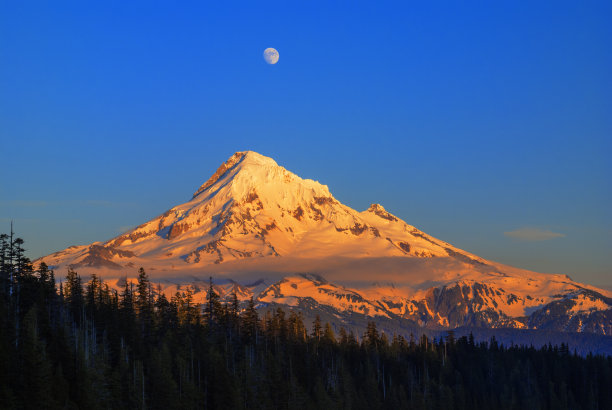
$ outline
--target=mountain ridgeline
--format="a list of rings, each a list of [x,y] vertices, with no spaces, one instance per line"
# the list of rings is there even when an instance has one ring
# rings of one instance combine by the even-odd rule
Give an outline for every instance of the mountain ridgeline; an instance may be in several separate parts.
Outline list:
[[[374,321],[391,332],[425,328],[433,331],[465,327],[589,333],[612,336],[612,294],[608,291],[574,281],[566,275],[536,273],[489,261],[433,237],[406,223],[376,203],[360,213],[336,201],[326,185],[294,175],[268,157],[249,151],[235,153],[204,183],[196,190],[190,200],[119,236],[103,242],[71,247],[39,259],[63,276],[69,268],[96,274],[117,289],[142,266],[168,295],[185,286],[192,286],[194,300],[202,302],[207,298],[207,287],[201,284],[213,275],[219,294],[227,296],[234,290],[243,303],[252,297],[260,310],[278,306],[300,311],[308,317],[325,313],[336,328],[343,326],[361,332],[368,321]]]

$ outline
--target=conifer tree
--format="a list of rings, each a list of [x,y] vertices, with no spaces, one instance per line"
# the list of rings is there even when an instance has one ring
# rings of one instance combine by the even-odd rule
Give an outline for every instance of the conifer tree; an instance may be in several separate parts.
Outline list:
[[[92,274],[90,281],[86,284],[85,299],[87,310],[90,315],[93,315],[96,311],[97,306],[100,292],[101,292],[101,282],[96,274]]]
[[[150,300],[150,294],[149,296],[150,288],[150,282],[144,269],[145,268],[140,267],[138,272],[137,291],[136,299],[135,304],[137,309],[139,313],[149,310],[150,308],[149,304]]]
[[[130,282],[125,277],[123,289],[119,297],[118,314],[119,312],[119,324],[122,335],[122,339],[126,340],[130,344],[134,343],[136,338],[135,320],[134,303],[132,287]]]
[[[349,331],[347,343],[350,348],[355,348],[358,346],[358,342],[356,337],[354,333],[351,328]]]
[[[255,304],[252,296],[251,297],[246,308],[243,313],[242,318],[242,327],[244,330],[244,334],[247,340],[252,343],[257,343],[258,332],[259,324],[259,320],[257,312],[255,308]]]
[[[84,301],[82,283],[81,278],[76,271],[69,267],[67,272],[65,285],[63,290],[64,292],[64,299],[73,317],[77,324],[80,324],[83,318],[82,312],[84,307]]]
[[[12,247],[13,261],[15,264],[16,268],[14,272],[17,280],[26,276],[32,274],[33,269],[31,264],[29,260],[25,255],[25,249],[23,248],[24,240],[20,238],[16,238],[13,242]]]
[[[336,340],[335,335],[331,326],[329,322],[326,322],[324,331],[323,336],[323,341],[328,344],[335,344]]]
[[[348,335],[345,328],[344,327],[340,327],[339,332],[339,341],[342,346],[346,346],[348,342]]]
[[[229,311],[231,315],[233,318],[237,318],[239,314],[240,310],[240,306],[238,298],[236,292],[235,288],[234,288],[231,294],[230,311]]]
[[[133,313],[134,306],[132,290],[131,289],[130,282],[125,277],[123,290],[120,296],[120,309],[126,313]]]
[[[313,327],[311,337],[318,342],[321,338],[322,332],[322,328],[320,316],[317,314],[313,323]]]
[[[367,325],[367,329],[364,335],[364,342],[366,346],[373,349],[377,349],[381,343],[379,334],[375,322],[370,321]]]
[[[153,319],[153,306],[151,302],[151,284],[144,269],[142,266],[139,270],[137,289],[137,293],[135,302],[135,306],[141,326],[142,333],[145,338],[150,336]]]
[[[389,340],[387,335],[383,332],[380,334],[379,341],[379,347],[386,348],[389,346]]]
[[[0,234],[0,294],[4,293],[5,294],[9,294],[9,287],[10,269],[12,268],[9,263],[9,236],[6,234]]]
[[[218,320],[221,310],[220,297],[215,291],[213,285],[212,276],[209,279],[209,288],[207,294],[207,299],[206,312],[209,328],[212,328],[214,321]]]
[[[289,330],[289,334],[293,340],[303,342],[306,340],[307,334],[305,326],[302,317],[301,313],[297,313],[293,311],[289,312],[288,324]]]

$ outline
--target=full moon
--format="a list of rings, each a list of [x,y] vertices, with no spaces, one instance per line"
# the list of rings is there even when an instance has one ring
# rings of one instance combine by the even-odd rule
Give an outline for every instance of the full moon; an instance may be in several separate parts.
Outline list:
[[[273,48],[266,48],[264,51],[263,55],[264,59],[267,63],[272,65],[277,63],[279,59],[279,54],[277,50]]]

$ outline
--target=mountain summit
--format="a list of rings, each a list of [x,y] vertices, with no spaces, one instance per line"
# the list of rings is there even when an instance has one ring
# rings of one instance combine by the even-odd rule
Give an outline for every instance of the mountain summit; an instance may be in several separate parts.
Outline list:
[[[51,255],[51,265],[69,264],[75,267],[88,266],[122,269],[128,262],[137,263],[142,257],[144,266],[172,261],[179,270],[179,266],[217,264],[231,260],[262,257],[294,256],[304,258],[316,258],[332,256],[365,257],[385,257],[389,256],[422,257],[450,256],[475,263],[484,263],[481,259],[427,235],[390,214],[380,205],[374,204],[365,212],[358,212],[340,203],[330,193],[328,187],[310,179],[303,179],[280,166],[272,159],[251,151],[235,153],[203,184],[196,190],[191,200],[174,208],[126,233],[101,244],[74,248],[69,252]]]
[[[190,200],[135,228],[106,242],[68,248],[40,259],[63,274],[64,268],[71,267],[84,273],[92,271],[109,278],[131,275],[142,265],[155,279],[176,285],[213,276],[243,281],[232,285],[244,298],[254,296],[264,305],[276,304],[315,309],[325,308],[338,312],[390,319],[403,318],[423,326],[453,327],[465,325],[492,327],[550,327],[555,329],[587,331],[606,334],[612,332],[612,301],[608,292],[575,282],[565,275],[541,274],[509,267],[481,258],[428,235],[388,212],[380,204],[373,204],[361,213],[342,204],[332,196],[328,187],[310,179],[303,179],[280,166],[272,159],[251,151],[234,153],[216,172],[197,189]]]

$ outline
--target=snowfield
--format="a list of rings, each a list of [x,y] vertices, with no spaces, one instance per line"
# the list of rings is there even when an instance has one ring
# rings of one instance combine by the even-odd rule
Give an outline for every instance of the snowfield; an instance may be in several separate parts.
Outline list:
[[[142,266],[163,293],[170,295],[189,287],[198,303],[205,300],[209,276],[214,277],[217,291],[225,298],[235,290],[241,301],[254,297],[262,307],[275,304],[297,308],[310,307],[331,309],[340,317],[349,313],[368,317],[403,318],[422,326],[441,328],[461,326],[539,328],[612,334],[612,292],[572,281],[568,276],[526,271],[486,260],[433,237],[406,223],[376,203],[361,213],[335,200],[327,186],[308,179],[303,179],[280,166],[272,159],[251,151],[235,153],[195,192],[190,200],[131,230],[108,241],[71,247],[38,259],[35,263],[46,262],[61,278],[71,266],[86,279],[94,272],[119,290],[127,279],[137,277],[137,269]]]

